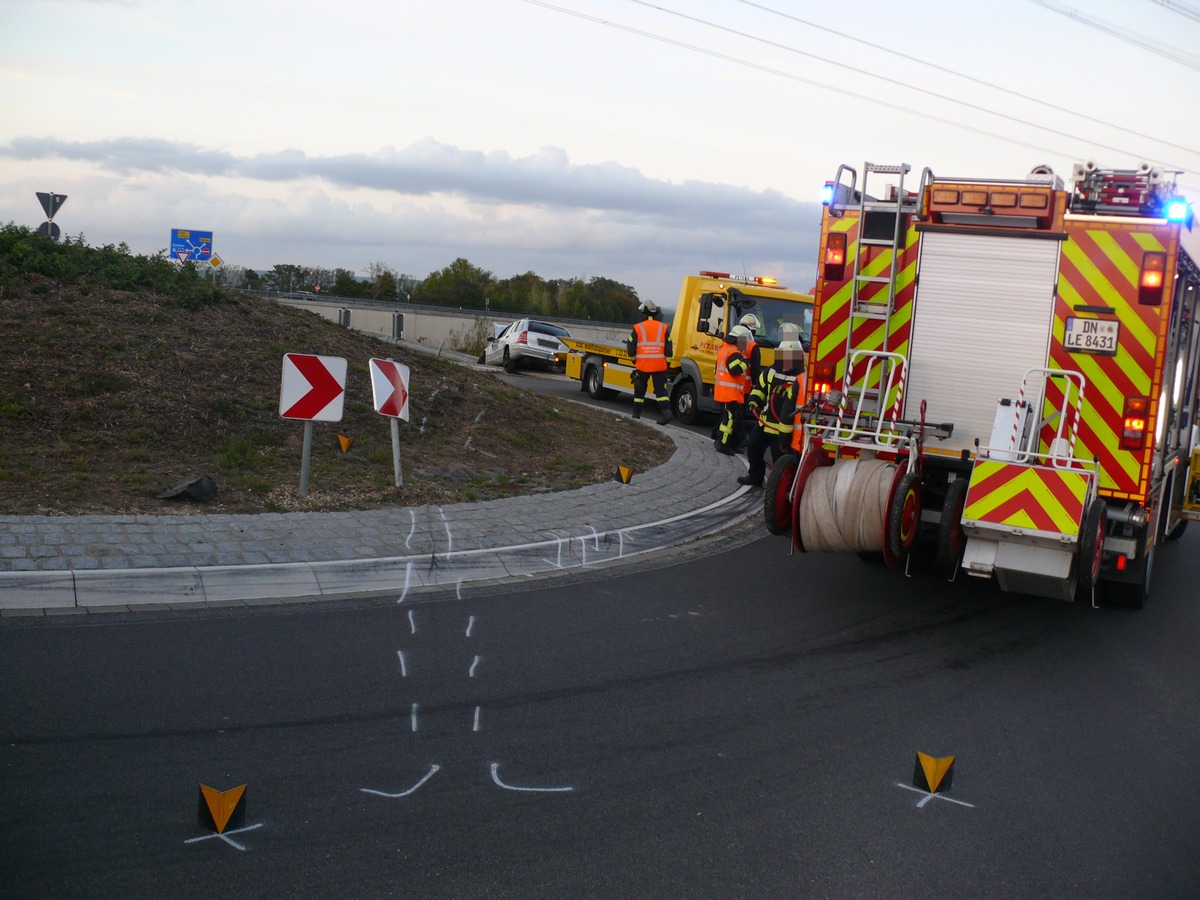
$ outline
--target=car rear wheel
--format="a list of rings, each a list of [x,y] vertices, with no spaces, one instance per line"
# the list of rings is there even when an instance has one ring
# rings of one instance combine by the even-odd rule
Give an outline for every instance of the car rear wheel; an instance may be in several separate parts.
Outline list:
[[[511,357],[508,347],[504,348],[502,364],[505,371],[510,374],[514,374],[517,370],[517,361]]]

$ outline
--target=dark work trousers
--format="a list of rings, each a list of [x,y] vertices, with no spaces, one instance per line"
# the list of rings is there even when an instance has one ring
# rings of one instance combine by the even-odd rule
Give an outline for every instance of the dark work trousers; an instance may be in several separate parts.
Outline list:
[[[756,484],[761,486],[764,482],[766,470],[765,453],[770,452],[772,464],[777,461],[790,443],[791,434],[767,433],[762,426],[756,423],[750,430],[747,442],[747,453],[749,466],[748,477]]]
[[[718,452],[729,454],[736,452],[745,440],[744,417],[744,402],[727,402],[722,404],[722,413],[715,440],[715,445]]]
[[[654,393],[657,400],[660,414],[664,418],[670,415],[670,400],[667,392],[666,381],[666,372],[658,372],[648,373],[635,371],[632,377],[632,381],[634,389],[634,411],[635,417],[640,417],[648,385],[652,384]]]

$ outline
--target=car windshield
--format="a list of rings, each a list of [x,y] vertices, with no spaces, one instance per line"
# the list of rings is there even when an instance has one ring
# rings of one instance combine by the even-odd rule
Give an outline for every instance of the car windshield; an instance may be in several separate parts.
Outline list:
[[[809,347],[811,337],[813,314],[813,306],[811,302],[795,301],[776,296],[766,296],[741,292],[740,305],[742,312],[753,312],[758,318],[761,325],[758,334],[777,344],[783,340],[781,329],[783,325],[788,323],[798,326],[800,330],[800,338],[805,348]]]
[[[528,330],[556,337],[571,337],[570,332],[564,328],[547,323],[537,322],[530,321]]]

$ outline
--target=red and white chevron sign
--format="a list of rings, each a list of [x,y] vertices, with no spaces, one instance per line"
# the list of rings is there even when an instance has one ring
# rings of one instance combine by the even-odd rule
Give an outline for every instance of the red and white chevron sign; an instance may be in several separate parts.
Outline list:
[[[341,421],[343,414],[347,361],[343,358],[289,353],[284,356],[280,404],[280,417],[310,421]]]
[[[409,420],[409,396],[408,387],[410,371],[408,366],[389,360],[370,358],[369,364],[375,410],[382,415]]]

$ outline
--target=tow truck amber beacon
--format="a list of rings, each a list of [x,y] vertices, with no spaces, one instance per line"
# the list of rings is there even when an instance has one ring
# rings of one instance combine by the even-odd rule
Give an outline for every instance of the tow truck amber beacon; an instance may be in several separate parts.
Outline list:
[[[795,438],[796,451],[774,467],[763,504],[768,528],[777,534],[790,529],[798,550],[845,550],[881,556],[892,568],[907,568],[914,553],[925,553],[948,572],[996,579],[1002,589],[1069,600],[1079,596],[1142,607],[1148,597],[1155,551],[1200,516],[1200,429],[1197,418],[1200,365],[1200,255],[1190,204],[1177,193],[1173,175],[1145,162],[1133,169],[1102,169],[1090,161],[1074,166],[1071,190],[1046,166],[1021,179],[938,177],[924,168],[913,190],[906,189],[909,165],[842,165],[825,188],[809,366],[809,393]],[[876,198],[868,192],[868,181],[890,180]]]

